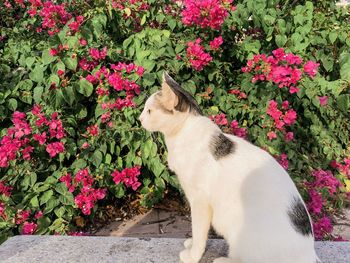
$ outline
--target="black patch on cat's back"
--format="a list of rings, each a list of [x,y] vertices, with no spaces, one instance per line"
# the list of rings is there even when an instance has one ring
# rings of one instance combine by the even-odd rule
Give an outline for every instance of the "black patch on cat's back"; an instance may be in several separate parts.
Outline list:
[[[300,199],[299,197],[294,197],[293,201],[290,207],[289,206],[288,215],[290,220],[295,230],[299,233],[305,236],[312,235],[312,228],[310,219],[304,204],[303,203]]]
[[[233,142],[222,133],[216,133],[212,138],[210,142],[210,150],[213,156],[216,160],[218,160],[234,152],[235,148],[235,146],[234,142]]]

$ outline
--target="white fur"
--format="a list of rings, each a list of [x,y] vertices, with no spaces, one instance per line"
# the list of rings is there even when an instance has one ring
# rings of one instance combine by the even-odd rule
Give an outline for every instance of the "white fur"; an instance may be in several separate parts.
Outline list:
[[[225,134],[235,145],[234,153],[215,161],[210,150],[210,142],[213,135],[220,130],[212,121],[205,117],[176,111],[172,114],[166,114],[156,107],[154,94],[147,101],[140,118],[143,126],[150,131],[160,131],[164,134],[168,152],[168,165],[177,175],[191,207],[193,239],[185,241],[185,249],[180,254],[180,259],[185,263],[195,263],[200,261],[205,249],[207,236],[210,225],[225,238],[229,245],[229,257],[216,259],[217,263],[316,263],[317,258],[314,248],[314,240],[312,236],[305,236],[295,231],[287,215],[288,208],[291,204],[294,197],[301,197],[287,172],[267,152],[238,137],[231,135]]]

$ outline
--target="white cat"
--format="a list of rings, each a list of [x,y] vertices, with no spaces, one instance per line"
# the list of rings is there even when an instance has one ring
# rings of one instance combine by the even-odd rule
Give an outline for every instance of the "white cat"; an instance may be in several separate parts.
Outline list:
[[[166,72],[163,77],[162,89],[151,96],[147,101],[140,118],[143,127],[149,131],[159,131],[164,134],[168,152],[168,167],[176,173],[191,207],[192,227],[193,238],[185,241],[185,249],[180,254],[181,261],[185,263],[192,263],[199,262],[205,250],[208,231],[211,224],[217,232],[225,238],[229,245],[229,256],[215,259],[214,263],[314,263],[321,262],[314,251],[314,239],[309,215],[302,199],[290,177],[287,173],[272,156],[265,151],[238,137],[223,133],[218,126],[202,114],[194,98],[177,84]]]

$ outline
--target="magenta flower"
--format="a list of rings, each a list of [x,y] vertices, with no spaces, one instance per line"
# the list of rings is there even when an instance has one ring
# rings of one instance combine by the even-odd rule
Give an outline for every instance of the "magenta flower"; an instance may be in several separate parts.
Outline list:
[[[185,0],[183,4],[185,8],[182,12],[182,22],[186,25],[197,25],[203,28],[209,27],[215,30],[220,29],[221,25],[223,24],[225,19],[228,15],[228,11],[224,5],[223,1],[227,4],[231,4],[233,0],[220,1],[222,0]]]
[[[79,39],[79,43],[81,46],[85,46],[89,43],[88,42],[86,39],[82,38]]]
[[[39,219],[43,216],[43,212],[41,210],[37,212],[34,216],[34,218],[38,220]]]
[[[319,101],[321,106],[323,106],[327,105],[328,101],[328,97],[326,96],[321,96],[320,98],[319,96]]]
[[[223,43],[223,39],[222,36],[220,36],[215,38],[211,41],[210,42],[210,48],[213,50],[218,50]]]
[[[228,121],[225,114],[223,113],[220,114],[211,116],[209,118],[213,121],[218,125],[224,126],[228,125]]]
[[[277,138],[277,134],[273,131],[271,131],[267,133],[267,136],[270,141],[276,138]]]
[[[33,139],[37,141],[39,141],[37,142],[41,145],[45,144],[47,138],[46,136],[46,132],[41,133],[43,134],[33,134]]]
[[[5,204],[4,203],[0,201],[0,217],[4,217],[5,213]]]
[[[297,113],[292,109],[289,109],[285,114],[283,117],[283,121],[284,121],[286,125],[293,125],[295,122],[297,117]]]
[[[312,61],[309,61],[305,63],[304,68],[304,72],[310,76],[312,79],[317,73],[317,71],[320,64],[318,63],[316,63]]]
[[[37,224],[34,223],[24,222],[22,229],[22,234],[25,235],[31,235],[35,232],[37,228]]]
[[[312,213],[316,214],[320,214],[323,207],[324,202],[322,198],[322,195],[316,191],[317,190],[311,188],[309,191],[309,202],[307,202],[307,206],[309,211]]]
[[[58,154],[64,152],[65,148],[62,142],[56,142],[52,143],[49,143],[46,148],[46,150],[52,158],[56,156]]]
[[[6,184],[2,181],[0,181],[0,194],[2,194],[7,197],[9,197],[11,194],[11,190],[12,192],[13,187],[5,185]]]
[[[118,184],[122,182],[128,187],[131,187],[135,192],[141,184],[142,183],[138,182],[138,177],[140,174],[140,166],[136,166],[132,168],[126,168],[120,172],[117,170],[114,171],[111,175],[115,184]]]
[[[320,240],[325,236],[329,234],[333,231],[333,226],[332,226],[330,218],[329,218],[325,216],[319,220],[313,223],[313,227],[315,238],[318,240]]]
[[[203,47],[200,45],[201,41],[200,37],[193,42],[191,42],[191,41],[187,43],[187,57],[190,63],[195,70],[200,71],[207,65],[212,61],[212,57],[207,53],[205,52]]]
[[[280,154],[282,155],[278,156],[277,160],[283,168],[287,170],[289,166],[288,156],[285,154]]]
[[[285,141],[288,142],[292,141],[294,138],[294,133],[292,132],[287,132],[284,137]]]
[[[18,225],[24,222],[29,218],[31,211],[29,210],[20,210],[16,215],[15,219],[15,223]]]
[[[247,130],[248,129],[239,127],[239,124],[237,120],[233,120],[230,125],[231,128],[234,135],[242,138],[246,138],[247,136]]]

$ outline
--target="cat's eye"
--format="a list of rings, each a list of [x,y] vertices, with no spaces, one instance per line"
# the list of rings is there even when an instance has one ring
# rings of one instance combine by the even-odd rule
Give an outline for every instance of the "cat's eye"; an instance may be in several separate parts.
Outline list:
[[[149,115],[151,112],[151,110],[149,108],[147,112],[148,112]]]

